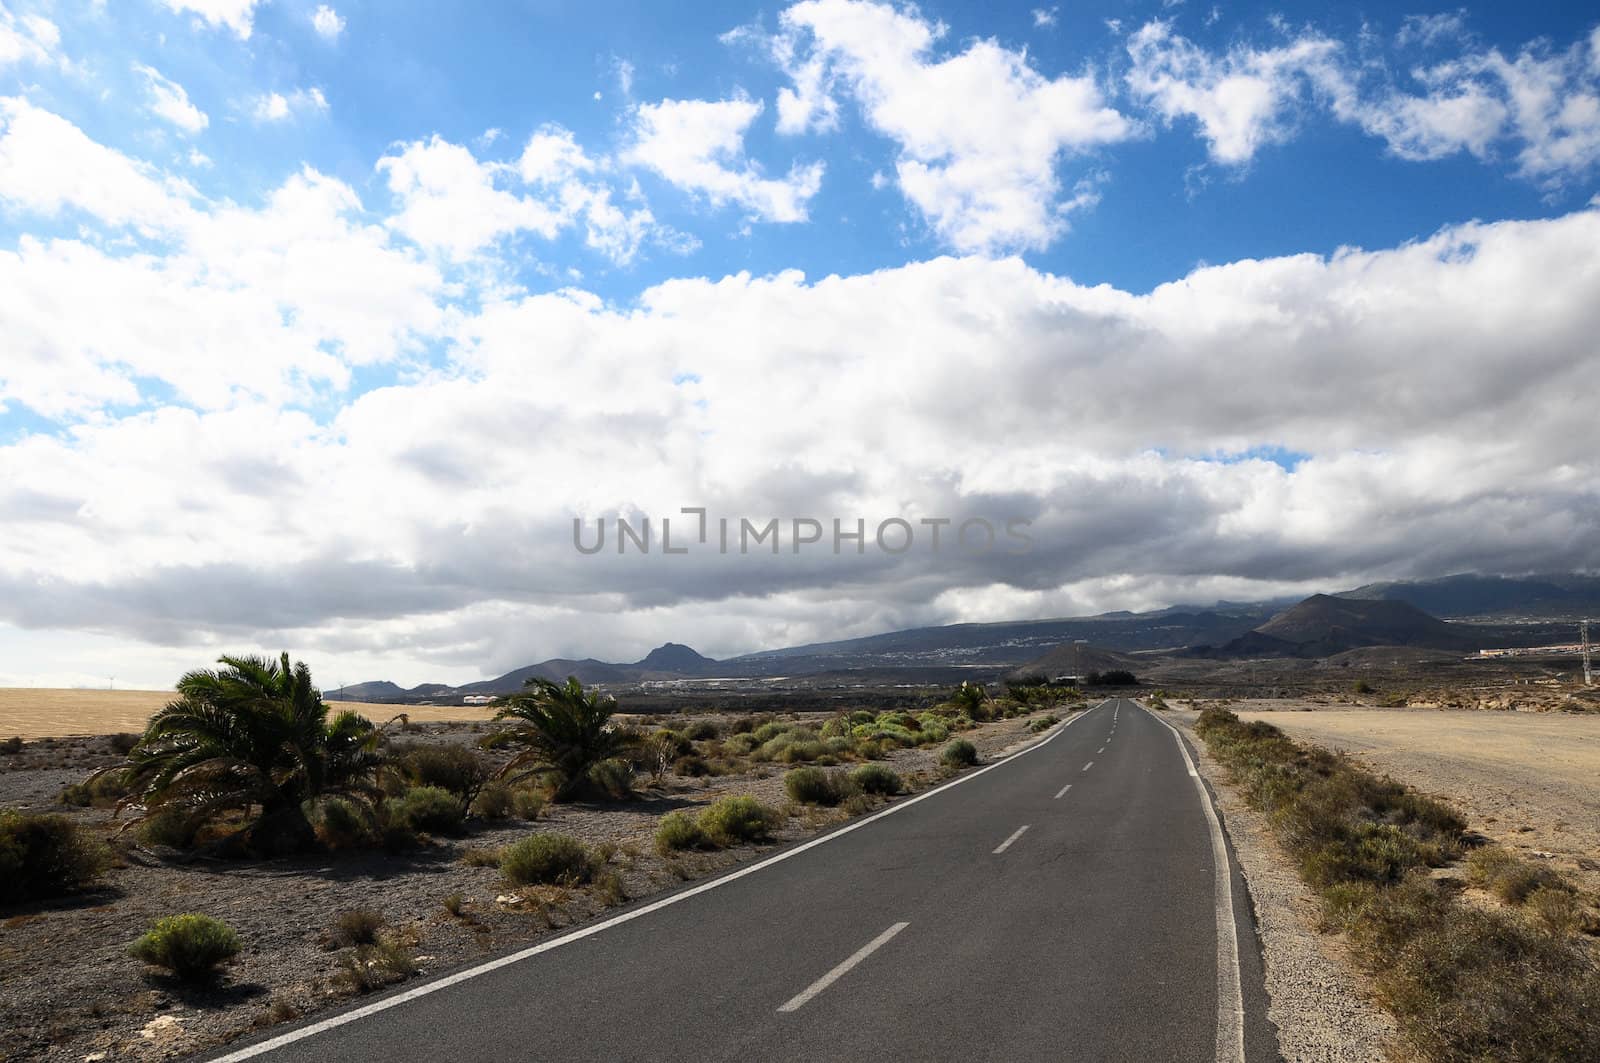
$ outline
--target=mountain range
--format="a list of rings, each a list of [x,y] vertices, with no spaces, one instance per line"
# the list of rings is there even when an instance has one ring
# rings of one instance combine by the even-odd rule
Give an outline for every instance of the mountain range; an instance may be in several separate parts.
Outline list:
[[[1085,642],[1085,670],[1130,667],[1129,653],[1224,659],[1263,657],[1321,658],[1364,647],[1399,646],[1446,651],[1466,651],[1485,646],[1525,646],[1572,640],[1572,621],[1586,615],[1600,616],[1600,577],[1562,574],[1521,577],[1458,575],[1433,580],[1372,583],[1343,593],[1248,603],[1220,602],[1208,607],[1179,606],[1143,613],[1115,612],[1096,616],[915,628],[852,639],[767,650],[718,661],[671,641],[631,664],[592,659],[550,659],[458,688],[431,683],[407,689],[386,681],[362,683],[327,693],[331,700],[402,702],[513,693],[536,675],[560,682],[573,674],[586,684],[626,685],[653,682],[847,676],[881,681],[946,681],[962,669],[1013,670],[1018,674],[1072,673],[1073,644]]]

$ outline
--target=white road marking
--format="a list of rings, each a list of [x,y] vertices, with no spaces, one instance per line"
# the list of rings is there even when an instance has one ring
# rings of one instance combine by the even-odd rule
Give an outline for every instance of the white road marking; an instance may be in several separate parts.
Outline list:
[[[1072,788],[1072,784],[1067,784],[1059,791],[1054,795],[1054,799],[1059,799],[1065,795]]]
[[[1170,724],[1156,716],[1157,720],[1172,732],[1190,776],[1194,778],[1209,829],[1214,867],[1214,898],[1217,944],[1216,976],[1218,1005],[1215,1055],[1218,1063],[1245,1063],[1244,1008],[1242,1000],[1242,982],[1238,946],[1238,933],[1233,909],[1230,864],[1220,824],[1209,793],[1199,775],[1179,732]]]
[[[1003,759],[960,776],[940,786],[907,799],[833,831],[716,878],[578,930],[418,986],[401,993],[288,1032],[217,1058],[211,1063],[237,1063],[357,1021],[593,935],[738,880],[862,828],[1012,762],[1047,745],[1094,709],[1086,709],[1061,724],[1043,739]]]
[[[1094,765],[1094,761],[1088,761],[1081,770],[1086,772],[1088,770]]]
[[[815,997],[885,944],[908,926],[909,922],[899,922],[890,927],[804,990],[777,1009],[781,1013],[796,1011]]]
[[[1106,747],[1104,745],[1097,750],[1097,755],[1104,753]]]
[[[1019,828],[997,847],[993,850],[993,854],[997,855],[1002,853],[1012,845],[1029,827],[1029,825],[1024,825]]]

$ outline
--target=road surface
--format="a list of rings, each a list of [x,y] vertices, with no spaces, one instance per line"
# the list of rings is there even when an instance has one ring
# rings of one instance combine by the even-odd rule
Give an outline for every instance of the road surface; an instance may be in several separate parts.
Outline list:
[[[345,1063],[409,1060],[840,1060],[1265,1061],[1279,1058],[1267,1019],[1258,948],[1245,891],[1224,848],[1222,877],[1215,874],[1221,841],[1207,797],[1174,730],[1131,700],[1112,698],[1070,720],[1039,745],[818,839],[667,895],[641,901],[553,941],[219,1051],[213,1059]]]

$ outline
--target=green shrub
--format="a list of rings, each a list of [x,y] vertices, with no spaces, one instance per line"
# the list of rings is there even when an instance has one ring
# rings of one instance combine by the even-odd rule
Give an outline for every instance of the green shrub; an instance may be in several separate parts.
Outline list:
[[[885,796],[892,796],[902,792],[903,782],[900,776],[888,766],[879,764],[867,764],[859,767],[851,774],[852,781],[863,793]]]
[[[455,834],[460,832],[464,817],[463,808],[458,797],[445,789],[434,786],[418,786],[411,789],[391,804],[391,815],[414,831],[435,834]]]
[[[328,848],[336,850],[363,847],[375,841],[373,826],[368,815],[353,802],[342,798],[331,798],[322,802],[317,810],[316,829],[319,840]]]
[[[1537,890],[1555,885],[1560,880],[1553,873],[1518,857],[1508,850],[1497,846],[1486,846],[1476,850],[1467,858],[1468,880],[1492,893],[1507,904],[1521,904]]]
[[[1059,723],[1059,718],[1053,714],[1048,714],[1033,721],[1029,726],[1030,733],[1040,733]]]
[[[472,814],[487,820],[504,820],[512,815],[514,808],[513,791],[504,783],[497,780],[486,783],[479,793],[471,808]]]
[[[464,812],[471,807],[477,796],[492,777],[492,770],[487,760],[470,748],[456,744],[435,745],[414,744],[391,749],[389,757],[389,768],[403,779],[406,789],[437,788],[454,796]]]
[[[832,776],[819,767],[801,767],[788,772],[784,779],[785,791],[791,799],[799,803],[828,806],[837,805],[841,799],[841,793]]]
[[[589,881],[593,871],[591,857],[581,842],[569,836],[555,833],[539,833],[505,847],[501,856],[500,867],[507,880],[514,885],[551,884],[574,885]]]
[[[498,849],[472,846],[465,849],[460,859],[463,864],[470,867],[499,867],[502,857],[502,850]]]
[[[386,925],[382,914],[370,909],[354,909],[341,914],[335,922],[332,933],[333,940],[340,946],[352,946],[373,944],[377,941],[379,932]]]
[[[655,833],[655,843],[657,851],[664,856],[674,851],[704,847],[709,841],[693,817],[681,810],[669,813],[661,818]]]
[[[381,938],[371,944],[361,945],[340,958],[341,969],[336,978],[348,992],[364,993],[380,989],[417,973],[420,968],[412,952],[400,943],[386,938]]]
[[[118,769],[108,771],[96,772],[80,783],[67,785],[58,796],[61,803],[82,807],[109,807],[115,805],[130,792],[126,782],[125,770]]]
[[[772,721],[761,725],[752,732],[756,744],[761,745],[766,743],[789,731],[797,725],[791,723]]]
[[[960,768],[975,765],[978,761],[978,755],[975,747],[971,742],[964,739],[955,739],[945,745],[940,754],[940,762],[947,767]]]
[[[591,766],[588,771],[588,781],[593,789],[615,800],[625,799],[633,793],[632,783],[633,771],[631,764],[621,758],[608,758]]]
[[[734,734],[723,743],[724,752],[736,756],[750,756],[760,744],[752,733],[743,732]]]
[[[180,979],[187,981],[205,981],[214,977],[219,966],[239,953],[241,944],[237,934],[224,922],[202,914],[190,913],[159,919],[150,930],[131,944],[128,951],[132,957],[152,966],[164,968]]]
[[[703,777],[712,774],[712,769],[705,759],[697,755],[690,755],[677,758],[673,764],[673,771],[680,776],[689,777]]]
[[[714,844],[725,847],[768,838],[782,820],[782,813],[749,796],[725,796],[701,811],[697,825]]]
[[[178,849],[187,849],[193,846],[201,824],[198,817],[180,808],[170,807],[158,809],[146,815],[139,823],[137,838],[145,845],[166,847]]]
[[[547,802],[543,794],[536,790],[528,788],[520,788],[512,791],[512,809],[515,816],[519,819],[526,821],[532,821],[538,819],[544,807]]]
[[[26,813],[13,809],[0,809],[0,903],[11,903],[60,896],[93,884],[109,865],[109,854],[104,846],[64,816]]]
[[[720,736],[720,730],[715,722],[707,720],[702,720],[688,726],[684,732],[685,736],[691,740],[702,741],[715,739]]]

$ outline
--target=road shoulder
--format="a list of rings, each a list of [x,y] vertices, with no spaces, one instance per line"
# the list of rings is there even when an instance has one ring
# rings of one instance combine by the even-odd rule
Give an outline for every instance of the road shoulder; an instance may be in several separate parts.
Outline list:
[[[1277,1028],[1281,1056],[1290,1063],[1361,1063],[1386,1059],[1396,1032],[1394,1021],[1371,1000],[1362,974],[1351,963],[1337,938],[1317,931],[1319,905],[1269,831],[1263,817],[1249,807],[1225,779],[1225,773],[1193,733],[1194,712],[1174,711],[1162,714],[1185,732],[1197,754],[1196,766],[1217,797],[1218,808],[1250,894],[1263,953],[1269,1019]]]

